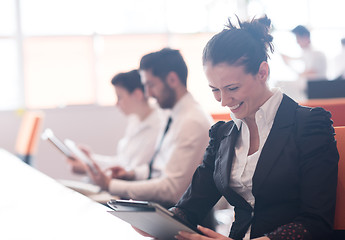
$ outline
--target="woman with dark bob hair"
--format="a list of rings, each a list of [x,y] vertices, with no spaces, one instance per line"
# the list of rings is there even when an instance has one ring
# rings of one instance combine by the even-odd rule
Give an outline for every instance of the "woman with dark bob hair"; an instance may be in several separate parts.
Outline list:
[[[197,226],[204,235],[181,232],[175,237],[180,240],[189,239],[320,239],[328,239],[332,232],[335,207],[338,161],[339,157],[330,113],[321,108],[310,108],[301,106],[278,89],[270,89],[267,84],[269,75],[268,50],[273,52],[272,37],[269,33],[271,21],[265,16],[248,22],[239,21],[239,27],[234,26],[230,21],[227,28],[214,36],[207,44],[203,52],[203,66],[211,89],[216,100],[230,109],[232,121],[226,122],[219,122],[210,129],[210,140],[202,163],[195,172],[190,186],[172,211],[191,224],[198,225],[222,196],[234,207],[235,217],[228,238],[209,229]]]

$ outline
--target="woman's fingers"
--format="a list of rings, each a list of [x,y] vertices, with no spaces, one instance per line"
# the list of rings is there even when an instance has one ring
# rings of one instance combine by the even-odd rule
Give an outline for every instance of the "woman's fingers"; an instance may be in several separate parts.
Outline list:
[[[231,239],[220,234],[210,229],[200,226],[198,226],[198,230],[200,230],[204,235],[205,236],[198,234],[185,232],[183,231],[179,232],[179,233],[175,238],[179,240],[210,240],[214,239],[223,240],[231,240]]]
[[[198,230],[199,230],[205,235],[211,238],[212,239],[229,239],[220,234],[208,228],[203,227],[199,225],[197,226]]]

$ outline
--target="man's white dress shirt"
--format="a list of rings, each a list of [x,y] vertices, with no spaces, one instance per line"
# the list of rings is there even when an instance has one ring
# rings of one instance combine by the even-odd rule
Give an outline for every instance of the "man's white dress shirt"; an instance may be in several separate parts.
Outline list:
[[[310,77],[306,80],[315,80],[326,79],[327,65],[327,60],[325,54],[312,48],[313,47],[310,47],[306,49],[303,49],[302,58],[305,64],[305,71],[311,71],[315,72],[315,76],[314,77]]]
[[[341,77],[345,78],[345,46],[343,46],[342,49],[342,51],[334,58],[332,66],[333,67],[333,71],[332,78],[338,78],[339,76],[343,76]]]
[[[109,186],[110,193],[124,198],[170,203],[176,203],[185,191],[190,183],[193,174],[197,167],[202,161],[203,156],[209,140],[208,131],[213,122],[209,114],[206,114],[199,104],[195,101],[191,94],[187,93],[177,102],[171,111],[172,122],[168,131],[165,136],[160,149],[153,164],[152,179],[147,180],[149,169],[148,165],[136,169],[136,173],[142,181],[128,181],[113,179]],[[164,125],[159,136],[157,143],[159,142],[164,130]]]

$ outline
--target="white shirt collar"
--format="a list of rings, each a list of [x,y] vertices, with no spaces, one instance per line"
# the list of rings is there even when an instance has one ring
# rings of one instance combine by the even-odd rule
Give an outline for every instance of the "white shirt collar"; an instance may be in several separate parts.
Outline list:
[[[184,108],[189,106],[190,101],[193,101],[194,98],[193,97],[188,91],[184,96],[181,97],[171,110],[171,116],[178,115],[179,112]]]
[[[255,114],[255,118],[257,121],[258,116],[262,116],[264,121],[267,123],[271,122],[274,120],[275,116],[283,97],[283,95],[279,88],[273,88],[272,90],[273,94],[258,110]],[[237,129],[240,129],[242,123],[242,119],[237,119],[232,112],[230,114],[231,118],[235,123],[237,127]]]

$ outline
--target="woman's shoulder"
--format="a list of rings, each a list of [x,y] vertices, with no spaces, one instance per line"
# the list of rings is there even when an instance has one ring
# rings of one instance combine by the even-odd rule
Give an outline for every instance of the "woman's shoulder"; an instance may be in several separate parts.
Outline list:
[[[333,138],[334,133],[333,122],[331,118],[331,113],[320,107],[312,108],[311,107],[299,106],[296,110],[296,123],[297,133],[304,138],[308,136],[311,137],[311,136],[315,137],[317,135],[330,136],[328,137]]]
[[[223,121],[219,121],[212,125],[209,131],[209,135],[211,138],[215,138],[221,133],[225,133],[229,131],[232,127],[234,123],[232,120],[227,122]]]
[[[303,124],[322,123],[331,124],[333,123],[331,119],[331,113],[320,107],[313,107],[315,108],[305,106],[301,106],[299,105],[296,110],[296,120]]]

